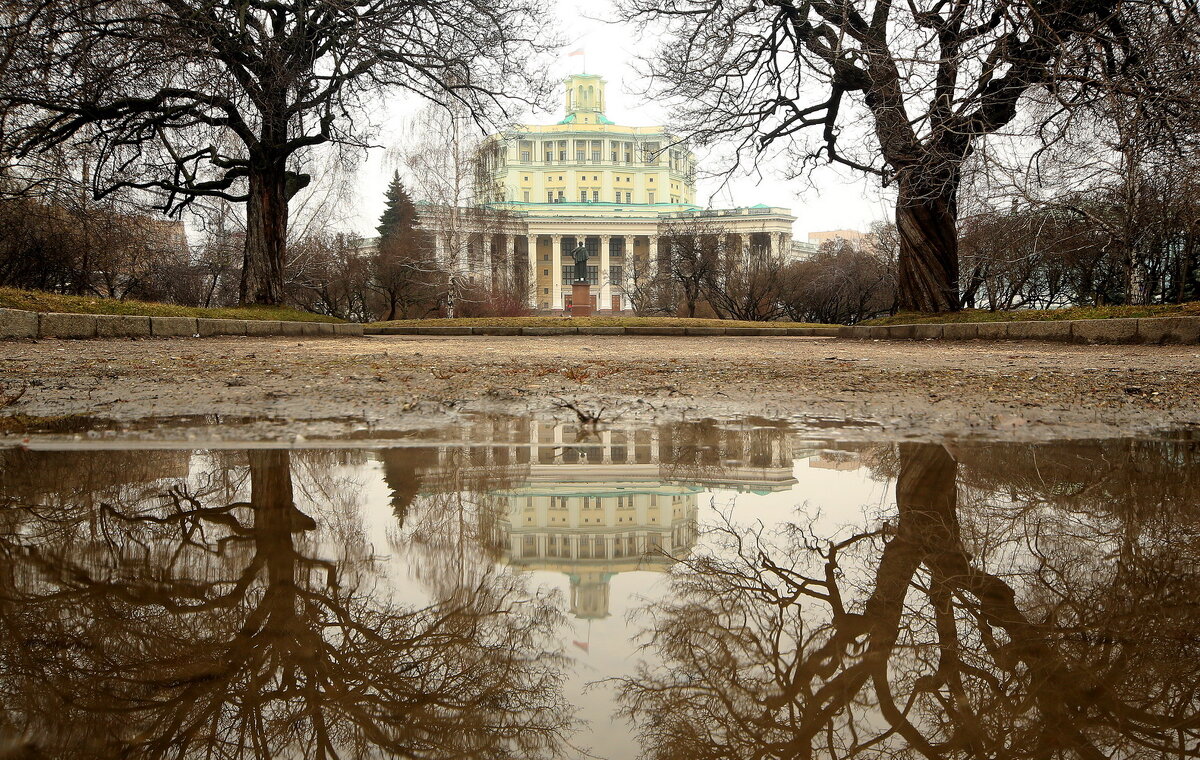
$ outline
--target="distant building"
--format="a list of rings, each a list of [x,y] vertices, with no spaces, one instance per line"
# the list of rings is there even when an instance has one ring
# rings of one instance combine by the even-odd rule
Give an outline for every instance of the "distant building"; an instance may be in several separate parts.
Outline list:
[[[809,243],[818,248],[825,242],[844,241],[857,246],[867,246],[873,237],[871,233],[865,233],[848,229],[839,229],[826,231],[810,232],[808,238]]]

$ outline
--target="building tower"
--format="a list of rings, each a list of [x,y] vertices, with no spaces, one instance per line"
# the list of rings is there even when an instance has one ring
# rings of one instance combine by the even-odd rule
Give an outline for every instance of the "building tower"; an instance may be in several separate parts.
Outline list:
[[[598,75],[577,74],[569,76],[564,84],[565,110],[565,117],[559,124],[613,124],[604,116],[605,100],[605,80]]]

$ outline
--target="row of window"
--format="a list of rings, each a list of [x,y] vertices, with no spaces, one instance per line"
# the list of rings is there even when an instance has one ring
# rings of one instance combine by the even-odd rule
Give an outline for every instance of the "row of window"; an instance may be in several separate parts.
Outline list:
[[[597,203],[601,202],[599,190],[580,190],[579,203]],[[563,203],[567,202],[564,191],[547,190],[546,203]],[[632,204],[632,192],[615,191],[613,203],[621,203]],[[655,195],[654,191],[648,191],[646,204],[655,204]],[[530,202],[530,191],[524,191],[523,196],[524,202]],[[674,195],[671,202],[679,202]]]
[[[565,163],[571,155],[576,163],[602,163],[605,159],[614,164],[622,163],[628,165],[636,162],[651,165],[659,164],[661,144],[657,142],[635,143],[627,141],[609,141],[606,155],[604,140],[578,139],[571,141],[565,140],[543,140],[539,154],[536,141],[524,140],[519,142],[518,155],[521,163],[531,163],[536,152],[548,164]],[[681,173],[691,167],[686,151],[682,149],[669,149],[666,154],[670,168]]]

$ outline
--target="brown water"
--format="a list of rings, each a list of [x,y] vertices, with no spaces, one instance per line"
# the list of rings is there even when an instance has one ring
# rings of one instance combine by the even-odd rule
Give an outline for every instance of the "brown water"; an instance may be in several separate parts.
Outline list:
[[[1104,440],[1049,443],[835,443],[806,439],[765,420],[598,429],[499,418],[390,448],[180,447],[100,441],[0,451],[0,758],[539,758],[1183,758],[1200,756],[1200,447],[1189,440]]]

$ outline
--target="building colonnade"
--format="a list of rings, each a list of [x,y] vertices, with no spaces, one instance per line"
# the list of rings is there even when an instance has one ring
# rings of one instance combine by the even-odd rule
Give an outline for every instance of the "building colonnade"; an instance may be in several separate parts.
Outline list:
[[[534,232],[472,232],[458,235],[437,231],[433,232],[434,259],[438,267],[464,280],[473,280],[488,286],[524,292],[529,308],[540,311],[562,311],[569,308],[572,291],[573,249],[582,241],[589,250],[589,278],[593,307],[600,312],[619,312],[631,307],[624,290],[633,265],[640,267],[638,276],[657,277],[669,263],[671,241],[681,236],[665,235],[656,230],[627,233],[591,233],[564,231]],[[763,250],[774,256],[785,255],[789,244],[788,234],[773,232],[724,232],[700,236],[714,239],[714,249]]]

